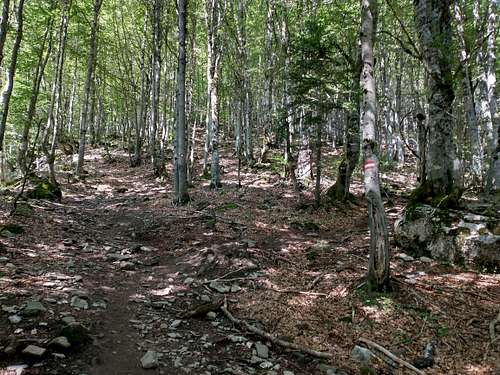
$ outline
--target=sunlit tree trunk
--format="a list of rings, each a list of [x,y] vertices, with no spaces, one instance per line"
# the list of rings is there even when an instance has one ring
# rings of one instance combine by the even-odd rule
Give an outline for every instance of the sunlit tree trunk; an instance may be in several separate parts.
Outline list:
[[[462,190],[459,180],[460,167],[456,156],[456,150],[453,138],[454,119],[452,113],[454,96],[452,67],[453,63],[453,53],[451,37],[451,27],[450,0],[414,0],[416,22],[424,63],[428,76],[427,100],[429,108],[429,123],[427,166],[426,165],[427,179],[414,193],[414,198],[426,201],[432,204],[449,205],[456,204],[461,195]]]
[[[177,4],[178,18],[178,43],[179,47],[178,52],[177,94],[176,113],[176,128],[175,151],[174,168],[175,202],[178,204],[185,204],[188,200],[188,194],[186,146],[186,111],[185,98],[186,94],[185,90],[186,60],[186,22],[187,0],[178,0]]]
[[[16,25],[16,34],[11,54],[11,60],[7,71],[5,84],[0,95],[0,151],[3,152],[3,145],[7,119],[13,87],[15,73],[17,64],[18,54],[20,48],[23,35],[23,21],[24,0],[20,0],[14,10]]]
[[[84,92],[84,99],[80,123],[80,133],[79,148],[78,161],[76,169],[76,174],[79,176],[83,175],[84,171],[83,167],[84,163],[86,140],[86,135],[88,127],[88,122],[91,100],[91,91],[92,81],[94,78],[96,54],[97,54],[97,42],[98,20],[100,10],[102,2],[102,0],[95,0],[93,11],[93,19],[91,28],[90,45],[88,56],[86,78]]]
[[[362,64],[361,83],[363,93],[362,102],[363,149],[365,194],[368,202],[368,211],[370,234],[370,254],[367,283],[370,289],[380,291],[387,290],[390,286],[389,249],[388,232],[386,218],[380,190],[378,166],[379,160],[375,153],[376,147],[376,97],[373,50],[376,31],[377,11],[377,0],[362,0],[361,37]]]

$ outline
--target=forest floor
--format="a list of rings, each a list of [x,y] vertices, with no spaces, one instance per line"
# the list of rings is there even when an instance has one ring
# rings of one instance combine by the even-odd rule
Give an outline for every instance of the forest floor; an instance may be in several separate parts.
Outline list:
[[[0,375],[16,373],[10,366],[17,365],[17,373],[32,374],[124,375],[129,374],[359,374],[359,365],[351,359],[351,351],[361,337],[370,339],[410,363],[422,356],[425,346],[432,342],[436,348],[435,363],[424,374],[500,374],[500,342],[490,342],[489,325],[500,311],[500,276],[442,264],[427,259],[403,260],[394,244],[391,264],[394,292],[383,294],[368,294],[361,285],[367,269],[369,246],[366,209],[358,181],[354,187],[360,203],[314,209],[307,194],[299,198],[271,168],[243,170],[241,189],[233,172],[223,174],[224,188],[209,191],[207,181],[197,181],[190,193],[192,200],[186,207],[173,207],[170,184],[155,179],[148,166],[130,169],[126,155],[93,150],[87,161],[88,176],[82,181],[69,181],[61,175],[63,198],[61,202],[30,200],[15,217],[8,218],[9,199],[2,199],[3,221],[22,225],[25,233],[0,238]],[[232,315],[279,338],[334,355],[331,360],[323,360],[292,350],[288,350],[231,322],[217,306],[224,299]],[[391,225],[403,209],[405,195],[412,186],[399,171],[384,176],[389,191],[385,206]],[[377,374],[407,374],[409,370],[391,368],[379,359],[372,360]],[[149,349],[158,355],[158,368],[144,371],[140,360]],[[73,334],[69,349],[63,339],[48,343],[55,337]],[[186,316],[201,304],[208,308],[197,316]],[[235,166],[224,160],[224,171],[233,171]]]

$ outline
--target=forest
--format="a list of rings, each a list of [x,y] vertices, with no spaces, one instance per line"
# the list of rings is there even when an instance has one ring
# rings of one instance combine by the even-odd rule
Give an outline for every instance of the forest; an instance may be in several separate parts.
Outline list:
[[[497,90],[498,0],[0,0],[0,375],[132,375],[139,374],[330,375],[421,374],[500,375],[500,127]]]

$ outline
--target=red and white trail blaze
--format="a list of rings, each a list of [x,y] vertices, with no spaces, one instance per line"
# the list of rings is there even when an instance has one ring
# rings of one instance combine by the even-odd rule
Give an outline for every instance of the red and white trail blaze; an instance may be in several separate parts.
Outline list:
[[[371,159],[367,159],[364,165],[364,170],[366,171],[372,169],[376,167],[376,163],[375,160]]]

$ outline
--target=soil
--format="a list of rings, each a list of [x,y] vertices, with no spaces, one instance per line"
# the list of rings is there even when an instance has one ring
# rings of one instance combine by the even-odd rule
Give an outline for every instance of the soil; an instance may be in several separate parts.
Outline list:
[[[23,374],[216,374],[283,374],[285,370],[297,374],[358,374],[361,366],[349,357],[360,336],[372,340],[410,363],[421,357],[428,343],[436,346],[435,362],[424,374],[498,374],[500,370],[500,341],[491,342],[488,325],[500,311],[500,276],[433,262],[402,261],[394,247],[391,265],[393,293],[374,294],[364,291],[363,280],[368,263],[369,241],[366,213],[358,180],[353,187],[359,202],[342,205],[325,204],[320,210],[313,209],[313,199],[306,192],[298,196],[271,168],[243,169],[240,189],[235,173],[224,173],[224,188],[210,191],[208,181],[198,180],[190,191],[191,202],[182,208],[172,205],[171,183],[154,178],[149,166],[130,168],[126,155],[93,150],[86,164],[88,174],[84,180],[73,180],[70,175],[61,175],[62,201],[29,200],[20,214],[9,218],[10,198],[6,193],[2,205],[4,222],[20,224],[25,233],[0,237],[0,369],[17,364],[27,364]],[[279,338],[334,355],[328,362],[283,348],[232,324],[219,310],[191,318],[181,318],[187,310],[224,297],[230,313]],[[46,348],[49,340],[57,336],[64,325],[60,320],[68,314],[90,329],[91,343],[65,351],[48,350],[42,357],[28,358],[20,352],[30,343]],[[391,224],[400,215],[413,178],[396,172],[382,177],[391,184],[386,187],[386,211]],[[32,299],[40,300],[47,310],[13,325],[7,317],[17,314],[21,316],[23,304]],[[142,369],[140,359],[149,349],[159,353],[159,366],[151,370]],[[371,364],[378,374],[408,374],[377,359]],[[265,343],[270,350],[269,359],[256,359],[255,342]],[[76,295],[88,301],[89,309],[76,309],[70,305]],[[236,170],[225,158],[223,165],[226,171]],[[222,294],[215,289],[226,286],[231,290]]]

